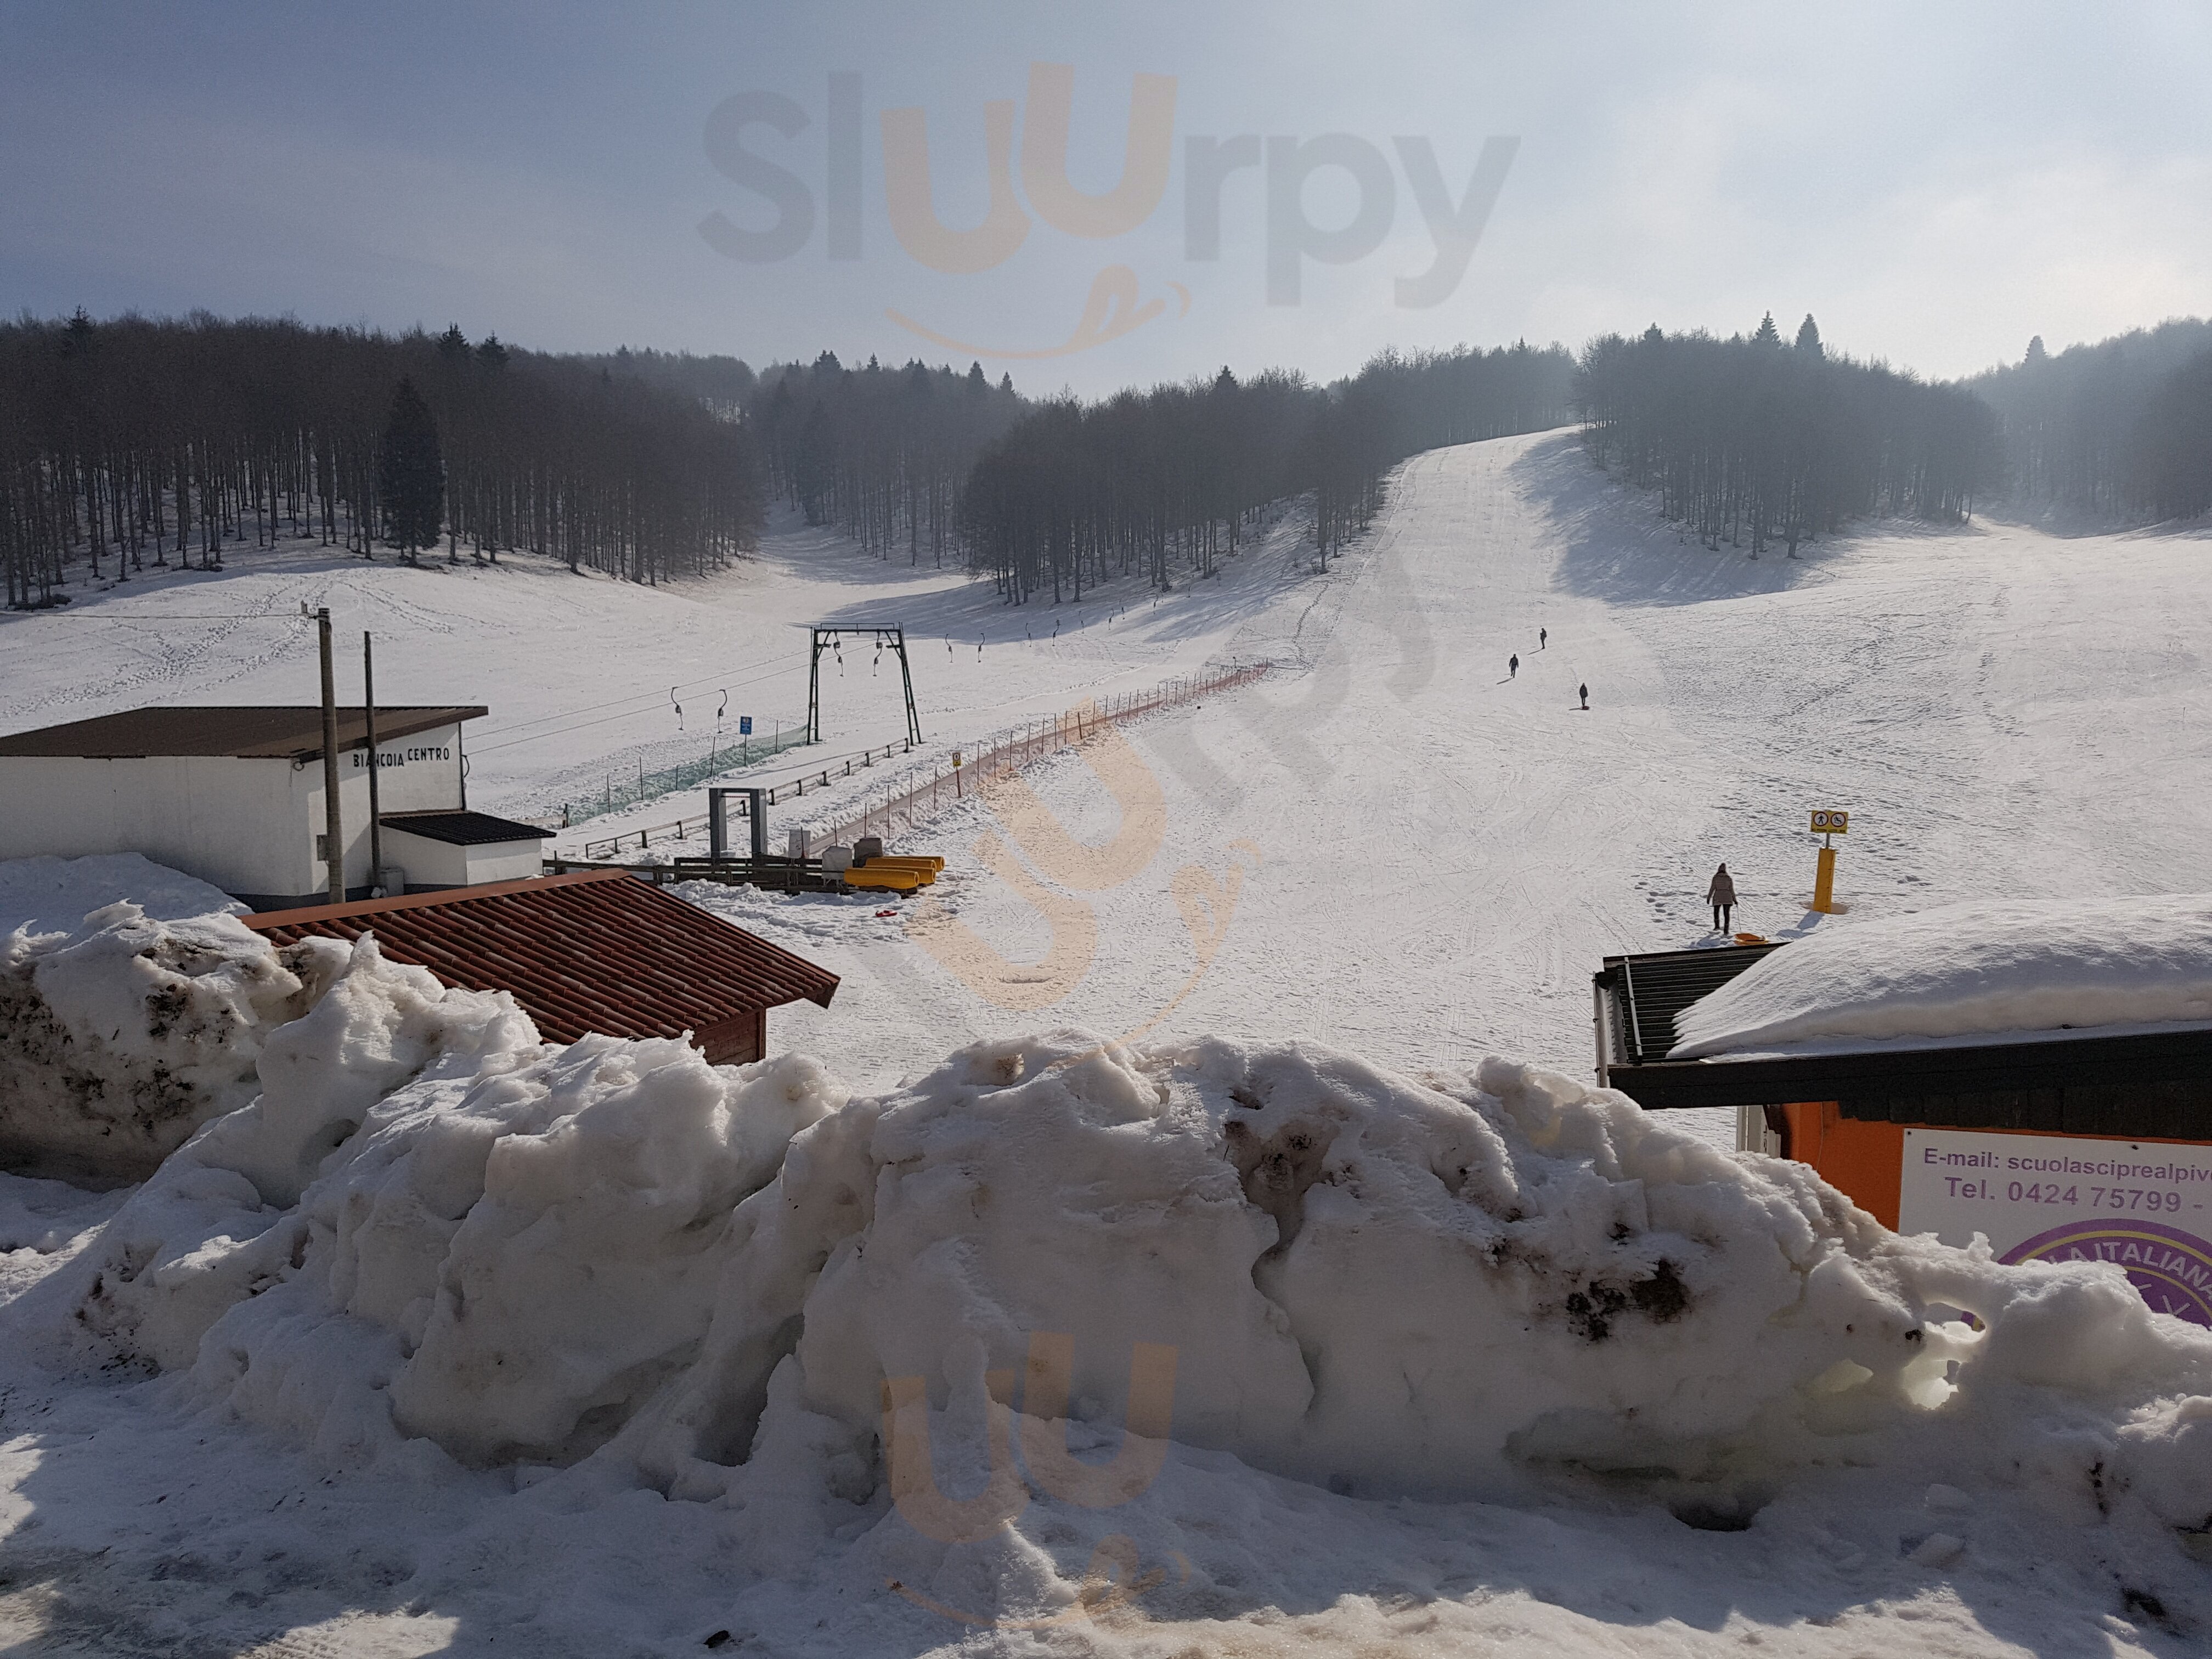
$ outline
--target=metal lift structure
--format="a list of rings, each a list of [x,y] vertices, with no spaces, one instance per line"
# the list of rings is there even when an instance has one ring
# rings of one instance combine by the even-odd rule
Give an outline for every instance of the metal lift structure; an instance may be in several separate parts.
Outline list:
[[[817,625],[811,628],[811,641],[807,742],[822,742],[819,663],[825,650],[831,652],[842,662],[842,635],[847,633],[873,641],[878,653],[889,647],[898,658],[903,687],[908,740],[917,744],[923,740],[918,720],[910,670],[902,627],[827,627]]]

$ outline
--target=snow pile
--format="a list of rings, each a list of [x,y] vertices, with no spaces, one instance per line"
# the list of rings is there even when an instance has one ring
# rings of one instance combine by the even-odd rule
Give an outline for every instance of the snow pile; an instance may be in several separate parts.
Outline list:
[[[72,929],[88,912],[127,897],[137,903],[148,916],[162,921],[178,921],[212,914],[244,912],[246,908],[210,884],[132,853],[65,859],[52,855],[0,861],[0,936],[21,927],[31,933]]]
[[[571,1461],[601,1441],[698,1341],[726,1260],[732,1210],[776,1173],[790,1134],[842,1102],[818,1066],[794,1058],[736,1071],[710,1066],[685,1042],[588,1037],[564,1048],[546,1045],[507,995],[444,989],[424,969],[389,963],[364,939],[313,1013],[275,1035],[261,1059],[262,1096],[195,1139],[122,1209],[87,1256],[97,1272],[78,1309],[79,1325],[111,1352],[193,1375],[251,1416],[297,1431],[337,1456],[386,1446],[400,1433],[426,1436],[466,1461]]]
[[[1830,1040],[1930,1039],[1998,1032],[2047,1032],[2113,1025],[2212,1021],[2212,894],[2071,902],[2019,902],[1947,907],[1823,931],[1771,954],[1676,1017],[1678,1040],[1668,1058],[1679,1060]]]
[[[77,1174],[142,1178],[204,1122],[243,1106],[257,1091],[256,1065],[270,1033],[307,1011],[327,966],[329,953],[301,946],[282,952],[227,914],[159,921],[128,899],[94,910],[70,931],[0,935],[0,1157]]]
[[[1109,1511],[1136,1501],[1170,1463],[1226,1452],[1258,1469],[1358,1495],[1502,1493],[1601,1473],[1692,1513],[1746,1513],[1796,1472],[1844,1457],[1911,1469],[1909,1437],[1935,1419],[1999,1465],[2054,1460],[2110,1499],[2132,1489],[2168,1527],[2204,1523],[2212,1468],[2211,1336],[2150,1313],[2117,1271],[2089,1264],[2019,1266],[1887,1233],[1798,1164],[1724,1155],[1611,1094],[1504,1060],[1419,1082],[1322,1048],[1201,1043],[1129,1051],[1079,1033],[974,1046],[897,1092],[849,1101],[817,1064],[796,1057],[714,1069],[682,1043],[599,1039],[544,1048],[504,999],[426,988],[362,946],[321,1006],[271,1044],[261,1101],[208,1128],[119,1212],[86,1256],[99,1270],[76,1316],[103,1351],[191,1372],[193,1386],[345,1462],[416,1455],[426,1438],[469,1464],[580,1465],[595,1492],[639,1486],[744,1510],[760,1547],[799,1558],[898,1514],[885,1571],[910,1583],[961,1571],[1031,1501]]]
[[[790,1423],[842,1426],[849,1457],[866,1457],[890,1409],[925,1438],[927,1409],[975,1425],[1019,1402],[1018,1440],[1033,1482],[1106,1494],[1145,1457],[1125,1446],[1118,1464],[1079,1465],[1041,1423],[1072,1418],[1078,1441],[1098,1447],[1126,1420],[1276,1473],[1360,1494],[1499,1492],[1540,1468],[1661,1472],[1686,1489],[1820,1460],[1838,1432],[1914,1418],[1953,1390],[2031,1382],[2100,1400],[2212,1386],[2212,1339],[2151,1315],[2118,1274],[2084,1267],[2021,1269],[1887,1233],[1799,1164],[1728,1157],[1609,1093],[1497,1059],[1472,1076],[1418,1083],[1324,1049],[1206,1043],[1130,1053],[1075,1035],[975,1047],[894,1096],[859,1101],[795,1138],[778,1182],[738,1212],[742,1240],[700,1358],[630,1443],[649,1471],[680,1496],[749,1490],[737,1465],[751,1443],[773,1443],[762,1405],[785,1399]],[[1986,1331],[1932,1316],[1935,1304],[1978,1315]],[[2212,1446],[2190,1466],[2212,1480]]]

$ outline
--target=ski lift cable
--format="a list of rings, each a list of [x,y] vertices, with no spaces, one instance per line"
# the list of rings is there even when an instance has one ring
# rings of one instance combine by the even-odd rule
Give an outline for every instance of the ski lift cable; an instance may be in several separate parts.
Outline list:
[[[642,693],[589,705],[580,706],[488,728],[483,736],[502,736],[531,726],[632,704],[653,702],[661,694]],[[757,667],[771,671],[775,665],[796,660],[803,653],[788,653],[784,655],[733,665],[740,672]],[[709,685],[731,671],[726,669],[691,682],[685,682],[675,689],[679,690]],[[766,674],[755,676],[753,680],[741,680],[734,683],[740,684],[750,684]]]

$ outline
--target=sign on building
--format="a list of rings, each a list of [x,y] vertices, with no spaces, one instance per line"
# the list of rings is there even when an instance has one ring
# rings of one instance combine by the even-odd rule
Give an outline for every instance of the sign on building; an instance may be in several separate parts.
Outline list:
[[[2003,1262],[2094,1261],[2118,1265],[2152,1309],[2212,1328],[2212,1146],[1906,1128],[1899,1199],[1899,1232],[1935,1232],[1946,1243],[1964,1246],[1978,1231]]]

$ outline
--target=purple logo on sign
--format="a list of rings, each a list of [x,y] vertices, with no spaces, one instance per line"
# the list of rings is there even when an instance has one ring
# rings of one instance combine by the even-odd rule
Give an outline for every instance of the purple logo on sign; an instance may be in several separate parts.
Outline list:
[[[2091,1261],[2118,1265],[2152,1310],[2212,1328],[2212,1244],[2186,1231],[2154,1223],[2112,1218],[2070,1222],[2032,1237],[2004,1255],[2003,1262]]]

